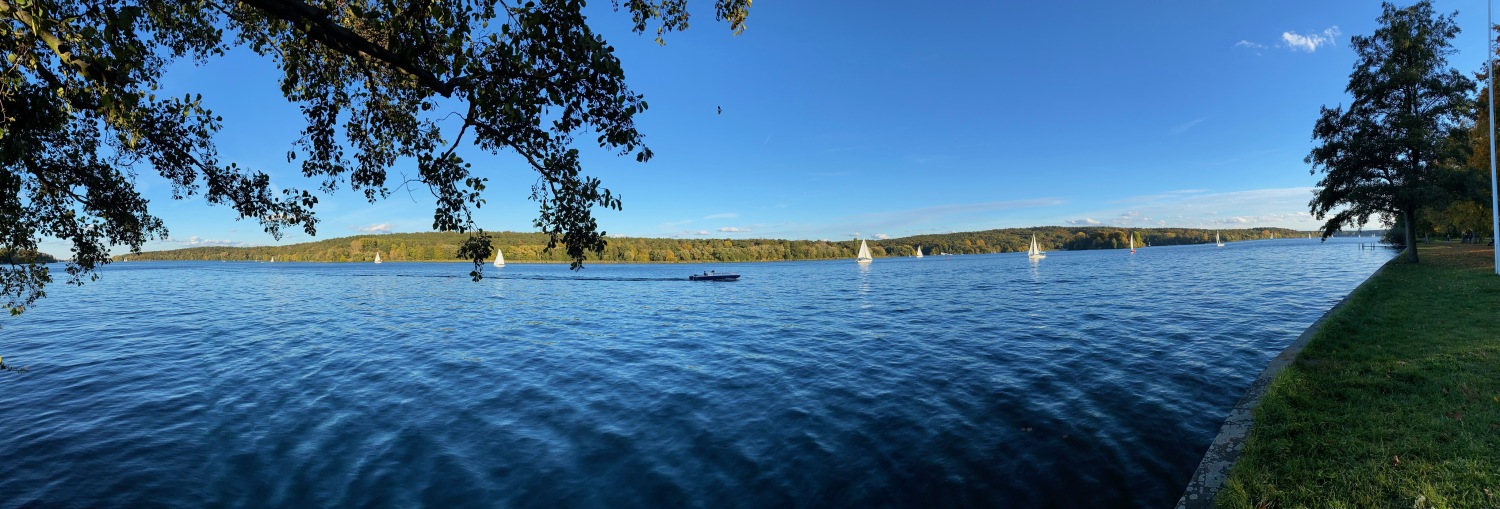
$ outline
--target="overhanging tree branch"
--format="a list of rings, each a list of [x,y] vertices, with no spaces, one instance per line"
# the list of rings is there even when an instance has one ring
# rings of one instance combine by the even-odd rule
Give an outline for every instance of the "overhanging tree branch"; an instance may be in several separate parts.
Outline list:
[[[334,21],[328,11],[297,0],[238,0],[243,4],[256,8],[270,16],[290,23],[304,34],[331,49],[347,56],[378,61],[416,78],[422,85],[445,97],[451,96],[455,89],[453,84],[440,78],[434,73],[398,55],[386,48],[376,44]]]

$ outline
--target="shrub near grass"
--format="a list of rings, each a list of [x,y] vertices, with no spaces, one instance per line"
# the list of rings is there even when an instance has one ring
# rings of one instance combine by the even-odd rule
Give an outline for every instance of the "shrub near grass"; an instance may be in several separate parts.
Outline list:
[[[1441,245],[1422,248],[1422,263],[1413,266],[1397,258],[1353,293],[1346,304],[1329,317],[1294,363],[1278,375],[1255,410],[1255,424],[1243,451],[1216,503],[1221,507],[1500,507],[1500,276],[1495,276],[1491,249],[1464,245]]]

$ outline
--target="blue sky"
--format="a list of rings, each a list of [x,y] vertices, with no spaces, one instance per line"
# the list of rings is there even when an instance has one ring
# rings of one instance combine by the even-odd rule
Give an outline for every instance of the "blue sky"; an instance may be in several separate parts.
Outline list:
[[[690,30],[668,35],[666,47],[628,32],[629,16],[609,11],[609,2],[595,2],[590,20],[617,48],[631,84],[652,106],[637,121],[656,157],[646,165],[583,146],[585,170],[624,198],[624,211],[599,211],[601,228],[613,235],[697,238],[848,239],[1047,225],[1097,225],[1223,228],[1262,226],[1313,229],[1307,205],[1317,179],[1303,162],[1319,107],[1348,101],[1344,89],[1353,60],[1349,36],[1373,33],[1381,6],[1373,1],[1229,1],[1063,2],[756,2],[743,35],[734,37],[700,0]],[[303,124],[295,107],[279,95],[274,67],[242,51],[202,66],[180,65],[167,77],[167,90],[201,92],[226,126],[219,139],[222,158],[267,172],[288,185],[314,189],[284,157]],[[252,223],[196,199],[174,201],[160,178],[143,174],[137,180],[171,231],[171,240],[149,243],[149,250],[218,244],[259,245],[308,241],[299,230],[276,242]],[[346,190],[321,198],[319,239],[374,232],[429,231],[433,201],[425,189],[401,190],[375,205]],[[526,199],[535,174],[509,154],[490,156],[472,150],[468,156],[491,182],[477,222],[487,230],[530,231],[537,204]],[[1462,8],[1454,66],[1467,74],[1480,69],[1485,53],[1485,4],[1439,0],[1440,13]],[[51,242],[43,250],[66,254],[67,247]],[[392,169],[393,182],[412,169]]]

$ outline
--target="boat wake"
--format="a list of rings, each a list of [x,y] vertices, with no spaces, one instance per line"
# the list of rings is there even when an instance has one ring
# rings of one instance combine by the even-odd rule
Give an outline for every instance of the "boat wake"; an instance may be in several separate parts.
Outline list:
[[[611,281],[630,282],[653,281],[688,281],[687,277],[598,277],[586,276],[574,277],[558,276],[536,275],[504,275],[497,278],[502,279],[532,280],[551,281]],[[486,276],[487,280],[495,276]]]

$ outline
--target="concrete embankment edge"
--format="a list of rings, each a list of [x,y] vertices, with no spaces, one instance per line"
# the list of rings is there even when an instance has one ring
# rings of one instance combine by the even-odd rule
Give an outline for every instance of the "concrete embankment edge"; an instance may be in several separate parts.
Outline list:
[[[1230,470],[1239,457],[1254,423],[1253,409],[1265,394],[1271,382],[1280,371],[1295,361],[1296,357],[1322,326],[1326,319],[1341,308],[1353,294],[1384,270],[1383,264],[1363,282],[1315,321],[1285,349],[1272,359],[1229,413],[1216,438],[1209,447],[1177,504],[1177,509],[1205,509],[1214,507],[1214,500],[1227,479]],[[1399,254],[1393,261],[1401,258]]]

